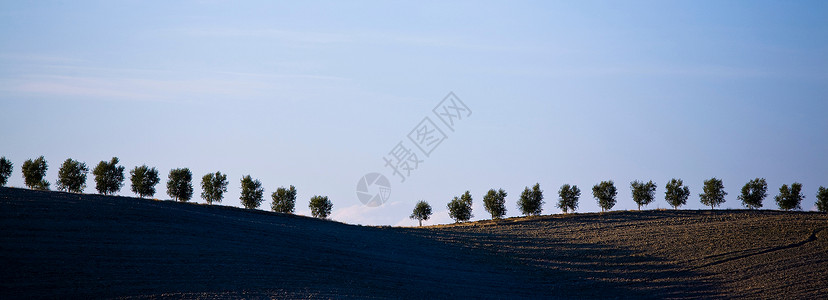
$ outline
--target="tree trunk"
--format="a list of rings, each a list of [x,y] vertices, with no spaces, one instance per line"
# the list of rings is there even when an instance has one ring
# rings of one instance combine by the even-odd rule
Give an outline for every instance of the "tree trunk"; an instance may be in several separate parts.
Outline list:
[[[422,225],[422,220],[420,219],[418,219],[419,223],[420,228]]]

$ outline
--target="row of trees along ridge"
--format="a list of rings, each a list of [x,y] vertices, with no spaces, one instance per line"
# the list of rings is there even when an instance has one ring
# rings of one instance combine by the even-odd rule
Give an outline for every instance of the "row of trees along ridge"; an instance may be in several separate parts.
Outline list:
[[[744,185],[738,198],[744,207],[757,210],[763,206],[762,202],[767,196],[767,184],[765,178],[755,178]],[[523,216],[541,215],[544,198],[540,185],[536,183],[532,188],[525,187],[516,203]],[[796,182],[790,185],[784,183],[779,189],[779,194],[773,198],[781,210],[801,209],[801,202],[805,197],[802,193],[802,185]],[[726,194],[722,180],[715,177],[704,181],[703,190],[699,197],[701,203],[714,209],[724,203]],[[457,222],[467,221],[474,217],[472,211],[472,197],[469,190],[460,196],[454,198],[447,205],[449,216]],[[601,182],[593,186],[592,193],[602,211],[610,210],[616,205],[618,192],[613,180]],[[507,192],[502,189],[490,189],[483,198],[484,209],[490,214],[492,219],[499,219],[505,216]],[[689,187],[684,185],[682,179],[672,179],[666,184],[664,197],[668,204],[675,209],[686,204],[690,194]],[[652,181],[636,181],[630,183],[632,198],[639,208],[649,205],[655,200],[657,185]],[[577,210],[581,191],[576,185],[564,184],[559,188],[557,205],[565,214]],[[419,200],[409,218],[419,221],[420,227],[423,221],[428,220],[432,213],[432,207],[425,201]],[[816,205],[819,211],[828,213],[828,189],[819,186]]]
[[[93,170],[95,189],[102,195],[113,195],[122,189],[125,179],[125,166],[119,166],[119,159],[114,157],[107,161],[100,161]],[[86,187],[87,176],[89,169],[86,164],[69,158],[61,165],[55,187],[60,191],[82,193]],[[156,192],[156,185],[161,182],[157,168],[141,165],[129,171],[132,192],[142,198],[153,197]],[[187,168],[176,168],[169,171],[167,183],[167,194],[175,200],[185,202],[191,200],[193,195],[192,172]],[[50,190],[50,184],[45,178],[48,166],[44,156],[33,159],[26,160],[21,167],[26,187],[37,190]],[[227,175],[219,172],[202,175],[201,186],[202,190],[201,197],[209,204],[222,202],[228,186]],[[249,174],[241,178],[241,202],[244,207],[250,209],[258,208],[263,201],[264,190],[260,181],[252,178]],[[288,188],[280,187],[271,196],[273,202],[271,207],[273,211],[283,213],[294,213],[297,193],[296,188],[292,185]],[[333,205],[327,196],[316,195],[310,198],[309,207],[314,217],[323,218],[330,216]],[[5,186],[13,170],[13,163],[3,156],[0,160],[0,186]]]

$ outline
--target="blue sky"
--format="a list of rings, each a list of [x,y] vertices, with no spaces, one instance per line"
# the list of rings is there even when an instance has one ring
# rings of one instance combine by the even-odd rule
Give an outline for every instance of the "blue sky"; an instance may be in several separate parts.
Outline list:
[[[663,185],[671,178],[682,178],[692,189],[687,209],[703,209],[697,197],[705,178],[721,177],[728,193],[723,208],[739,208],[738,189],[751,178],[765,177],[770,187],[764,208],[776,208],[772,198],[783,183],[802,182],[806,196],[802,209],[812,210],[818,186],[828,186],[828,3],[822,1],[631,1],[446,2],[332,1],[261,2],[205,1],[97,1],[53,2],[5,2],[0,8],[0,153],[15,163],[9,186],[24,186],[19,167],[24,160],[44,154],[50,166],[47,178],[54,184],[60,163],[69,157],[92,165],[116,155],[127,169],[148,163],[164,175],[155,198],[168,199],[164,183],[170,168],[189,167],[196,177],[219,170],[229,175],[230,187],[222,205],[239,206],[239,179],[248,174],[262,181],[267,197],[261,209],[269,209],[269,195],[279,186],[295,185],[298,190],[297,213],[308,215],[307,200],[314,195],[328,195],[334,203],[333,219],[356,224],[415,225],[407,218],[417,200],[430,201],[436,214],[425,224],[450,223],[445,204],[468,189],[474,197],[474,219],[487,218],[481,200],[490,187],[507,190],[507,216],[520,215],[515,203],[523,187],[539,182],[546,195],[545,214],[556,213],[557,190],[563,183],[576,184],[583,190],[578,212],[601,211],[589,190],[600,180],[614,180],[619,188],[617,209],[635,209],[629,190],[631,180],[653,180],[658,184],[657,201],[647,208],[666,208]],[[402,183],[382,160],[436,106],[451,91],[473,111]],[[380,171],[391,180],[392,194],[382,207],[365,207],[354,193],[361,175]],[[95,192],[91,174],[86,193]],[[132,195],[127,184],[119,194]]]

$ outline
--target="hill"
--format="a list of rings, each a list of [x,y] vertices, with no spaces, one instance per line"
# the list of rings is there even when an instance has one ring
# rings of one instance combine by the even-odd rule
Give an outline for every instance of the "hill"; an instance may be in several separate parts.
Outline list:
[[[722,297],[814,299],[828,294],[828,215],[808,212],[748,211],[668,211],[618,212],[544,216],[418,228],[401,228],[357,226],[299,216],[224,207],[131,198],[0,188],[0,285],[0,298],[264,298],[585,298],[665,298]]]

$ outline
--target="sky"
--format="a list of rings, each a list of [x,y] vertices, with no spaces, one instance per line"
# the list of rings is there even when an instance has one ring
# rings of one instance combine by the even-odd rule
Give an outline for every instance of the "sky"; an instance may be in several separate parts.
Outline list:
[[[517,200],[524,187],[539,183],[546,199],[542,214],[559,214],[557,191],[562,184],[576,184],[582,191],[577,213],[601,211],[590,189],[601,180],[613,180],[619,191],[615,210],[637,209],[628,187],[632,180],[653,180],[657,185],[656,200],[645,209],[667,208],[663,185],[672,178],[683,179],[692,192],[685,209],[706,209],[698,200],[704,179],[722,178],[727,194],[722,209],[743,207],[737,197],[742,185],[756,177],[766,178],[769,187],[764,209],[777,209],[773,198],[782,184],[803,183],[803,210],[814,210],[817,189],[828,182],[828,1],[159,1],[16,1],[0,4],[0,154],[15,163],[8,186],[24,187],[20,166],[27,159],[44,155],[49,165],[47,177],[54,189],[60,164],[69,157],[91,167],[116,155],[127,170],[145,164],[158,169],[162,178],[154,198],[168,199],[165,182],[169,169],[187,167],[194,173],[194,202],[201,203],[199,181],[203,174],[219,171],[228,175],[229,189],[220,205],[239,206],[240,178],[248,174],[262,182],[266,197],[260,209],[270,210],[270,194],[279,187],[293,185],[298,189],[296,213],[309,216],[308,200],[315,195],[328,196],[333,204],[332,219],[350,224],[416,226],[409,216],[418,199],[430,202],[435,214],[424,225],[451,223],[445,204],[468,190],[473,195],[473,220],[488,219],[481,200],[490,188],[507,190],[507,217],[518,216]],[[358,197],[357,184],[365,174],[378,173],[388,180],[390,193],[381,206],[364,205]],[[402,156],[410,170],[393,173]],[[85,193],[96,193],[90,173]],[[128,180],[118,195],[131,196]],[[377,194],[380,186],[372,183],[367,194]],[[414,141],[427,142],[425,151]]]

